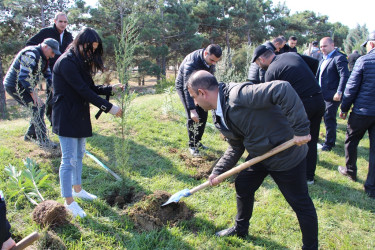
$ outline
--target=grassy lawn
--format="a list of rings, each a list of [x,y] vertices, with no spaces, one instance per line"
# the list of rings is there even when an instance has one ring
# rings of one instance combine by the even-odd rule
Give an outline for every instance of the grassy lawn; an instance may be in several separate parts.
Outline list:
[[[17,241],[36,230],[41,231],[44,238],[54,238],[53,245],[50,240],[42,240],[33,246],[38,249],[53,248],[84,249],[231,249],[237,248],[256,249],[301,249],[301,234],[296,216],[283,197],[271,178],[267,178],[256,194],[256,201],[252,218],[250,222],[249,236],[245,239],[231,237],[222,239],[214,236],[215,232],[233,225],[236,212],[235,192],[232,178],[213,188],[207,188],[183,200],[194,214],[190,220],[182,221],[175,226],[167,225],[158,230],[143,231],[136,227],[128,214],[137,201],[133,201],[122,206],[116,205],[109,201],[112,195],[141,194],[151,194],[158,190],[166,191],[171,194],[186,188],[191,188],[204,182],[206,178],[202,171],[223,153],[227,146],[213,127],[211,118],[203,138],[203,143],[211,148],[204,155],[205,161],[195,163],[188,155],[185,119],[181,116],[183,109],[176,94],[141,95],[134,100],[131,114],[129,118],[130,131],[128,135],[129,145],[129,159],[126,166],[116,166],[114,139],[119,132],[113,116],[104,113],[98,121],[94,118],[97,108],[91,108],[94,136],[87,139],[87,149],[110,168],[122,177],[124,181],[117,181],[90,158],[84,157],[83,180],[83,187],[100,198],[92,202],[79,202],[88,215],[85,219],[72,219],[69,224],[60,227],[42,229],[32,221],[31,216],[34,207],[25,197],[16,203],[14,199],[7,199],[7,217],[11,224],[14,237]],[[320,152],[315,185],[309,186],[310,193],[317,210],[319,222],[319,245],[321,249],[375,249],[375,200],[367,197],[362,188],[367,175],[369,143],[367,136],[359,145],[358,174],[358,182],[353,182],[337,173],[337,166],[345,163],[344,144],[346,121],[339,120],[337,146],[330,152]],[[7,194],[7,176],[3,168],[9,164],[19,167],[23,166],[22,159],[30,157],[37,161],[40,167],[49,174],[53,184],[47,189],[41,190],[43,197],[63,203],[60,193],[58,172],[60,159],[41,150],[35,144],[23,141],[23,135],[29,123],[17,105],[10,108],[10,120],[0,121],[0,190]],[[322,122],[321,140],[325,132]],[[54,134],[53,141],[59,141]]]

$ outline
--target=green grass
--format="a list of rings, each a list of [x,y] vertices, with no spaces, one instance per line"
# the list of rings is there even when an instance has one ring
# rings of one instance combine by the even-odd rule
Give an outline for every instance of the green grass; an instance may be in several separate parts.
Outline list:
[[[123,182],[118,182],[88,157],[84,157],[83,187],[99,197],[95,202],[79,202],[89,216],[84,219],[74,219],[67,225],[54,229],[54,233],[59,237],[68,249],[234,249],[238,248],[255,249],[297,249],[301,247],[301,234],[296,216],[283,197],[272,179],[268,177],[257,192],[253,216],[250,222],[249,237],[243,240],[233,237],[223,239],[214,237],[215,232],[233,225],[236,212],[236,205],[233,178],[226,181],[217,187],[204,189],[184,200],[195,215],[191,220],[182,222],[176,227],[167,226],[159,230],[148,232],[139,232],[127,215],[127,210],[109,206],[104,199],[115,190],[124,193],[132,186],[137,192],[152,193],[156,190],[163,190],[172,194],[185,188],[192,188],[206,180],[197,181],[192,176],[198,171],[186,165],[181,155],[187,155],[187,135],[182,106],[176,94],[169,96],[162,94],[138,96],[133,103],[133,111],[129,121],[130,128],[129,139],[130,146],[128,166],[115,167],[114,147],[115,133],[119,132],[111,115],[103,114],[98,121],[93,118],[93,126],[94,136],[87,139],[87,149],[123,178]],[[320,152],[316,175],[316,184],[309,187],[319,217],[319,245],[321,249],[375,249],[375,229],[373,225],[375,220],[375,200],[368,198],[363,191],[363,185],[367,175],[369,143],[367,136],[359,145],[358,173],[359,181],[354,183],[338,174],[336,166],[345,164],[343,144],[345,136],[346,121],[339,120],[337,145],[332,152]],[[40,167],[50,174],[53,185],[47,190],[41,191],[45,198],[56,200],[63,203],[60,193],[58,171],[60,160],[45,153],[32,143],[23,142],[23,135],[29,123],[19,110],[9,109],[11,119],[0,122],[0,189],[7,193],[7,177],[4,171],[4,166],[11,164],[21,167],[23,158],[30,157],[37,161]],[[15,206],[14,200],[7,200],[8,216],[15,239],[19,240],[33,231],[37,230],[44,233],[47,229],[41,229],[32,220],[30,215],[34,207],[24,198]],[[218,133],[209,124],[203,138],[204,144],[210,147],[207,156],[219,158],[228,145],[220,138]],[[171,97],[173,101],[173,108],[165,113],[166,100]],[[322,122],[321,140],[325,132]],[[92,107],[92,116],[98,110]],[[46,248],[39,242],[38,248]],[[52,137],[57,142],[57,136]]]

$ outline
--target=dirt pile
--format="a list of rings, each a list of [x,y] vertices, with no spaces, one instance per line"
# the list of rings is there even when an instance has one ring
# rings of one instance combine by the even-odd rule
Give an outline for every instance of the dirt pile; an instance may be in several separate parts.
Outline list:
[[[133,206],[130,210],[128,214],[138,229],[148,231],[158,229],[168,224],[171,226],[176,226],[178,222],[192,218],[193,212],[187,207],[185,203],[181,201],[176,204],[171,204],[162,208],[161,205],[167,201],[171,196],[169,193],[162,191],[157,191],[152,194],[145,197],[138,203]]]
[[[50,200],[46,200],[34,208],[32,215],[32,219],[37,223],[44,227],[48,225],[53,226],[59,226],[67,223],[68,222],[67,217],[67,212],[64,206],[56,201]]]

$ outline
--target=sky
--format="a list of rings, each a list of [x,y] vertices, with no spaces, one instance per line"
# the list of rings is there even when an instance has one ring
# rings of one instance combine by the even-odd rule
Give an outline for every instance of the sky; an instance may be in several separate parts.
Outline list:
[[[326,15],[329,17],[328,21],[332,23],[336,22],[340,22],[345,25],[346,25],[351,29],[355,28],[358,24],[362,25],[366,24],[367,28],[370,32],[375,30],[375,21],[370,21],[374,18],[375,0],[346,0],[348,1],[340,0],[273,0],[274,6],[279,2],[285,2],[286,6],[291,10],[291,15],[298,11],[299,12],[306,10],[309,10],[321,15]],[[92,6],[96,6],[98,0],[85,0],[86,3]]]
[[[306,10],[309,10],[321,15],[326,15],[329,17],[328,21],[332,23],[339,22],[347,26],[351,29],[355,28],[358,24],[362,25],[366,24],[367,28],[370,32],[375,30],[375,24],[373,15],[375,14],[375,0],[350,0],[346,1],[340,0],[314,0],[310,1],[304,0],[273,0],[275,6],[279,2],[285,2],[286,6],[291,10],[291,15],[298,11],[299,12]]]

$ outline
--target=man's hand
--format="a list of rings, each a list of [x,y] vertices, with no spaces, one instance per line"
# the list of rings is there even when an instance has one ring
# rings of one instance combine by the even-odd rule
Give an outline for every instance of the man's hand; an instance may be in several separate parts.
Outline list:
[[[309,135],[303,136],[297,136],[295,135],[293,139],[296,145],[300,146],[307,143],[311,140],[311,138],[310,133]]]
[[[333,98],[334,101],[340,101],[341,100],[342,94],[338,93],[336,93]]]
[[[12,247],[16,245],[15,241],[11,238],[8,239],[8,240],[4,242],[1,248],[1,250],[8,250],[12,248]]]
[[[199,117],[195,109],[191,110],[190,111],[190,115],[192,120],[197,123],[199,122]]]
[[[39,107],[44,105],[43,101],[39,98],[39,95],[38,97],[35,93],[31,92],[30,94],[33,100],[35,106]]]
[[[347,116],[347,112],[340,112],[340,116],[339,114],[340,118],[342,118],[344,120],[345,120]]]
[[[215,178],[219,175],[211,174],[208,178],[208,180],[211,186],[215,186],[219,184],[221,181],[220,181]]]

